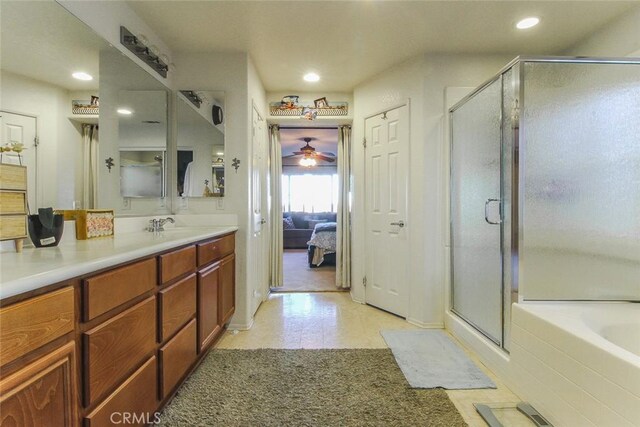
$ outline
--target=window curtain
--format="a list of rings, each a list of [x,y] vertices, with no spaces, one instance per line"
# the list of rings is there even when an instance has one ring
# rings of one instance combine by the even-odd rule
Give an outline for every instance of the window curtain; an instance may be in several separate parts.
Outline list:
[[[339,288],[350,288],[351,284],[351,245],[350,234],[351,224],[350,220],[351,164],[351,126],[340,126],[338,130],[338,139],[337,158],[338,180],[337,229],[336,262],[336,286]]]
[[[283,233],[282,190],[282,154],[280,140],[280,133],[278,125],[271,125],[269,129],[270,133],[270,179],[269,183],[270,187],[271,219],[270,229],[271,237],[270,260],[270,285],[273,287],[283,287]]]
[[[98,203],[97,196],[98,198],[98,150],[99,134],[97,125],[85,124],[82,127],[83,164],[83,190],[82,209],[93,209],[97,207]]]

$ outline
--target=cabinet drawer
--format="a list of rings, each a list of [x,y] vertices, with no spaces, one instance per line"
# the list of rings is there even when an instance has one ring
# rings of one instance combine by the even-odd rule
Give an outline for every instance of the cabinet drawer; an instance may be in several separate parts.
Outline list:
[[[0,164],[0,189],[9,190],[27,190],[27,170],[25,166],[5,164]]]
[[[154,288],[157,283],[157,273],[156,260],[153,258],[112,270],[84,280],[83,287],[85,297],[84,312],[84,320],[88,321]]]
[[[84,375],[85,389],[84,401],[86,406],[94,403],[111,388],[124,379],[127,374],[155,349],[156,335],[156,297],[151,297],[119,314],[108,321],[90,330],[83,334],[84,364],[85,371]]]
[[[0,365],[4,365],[42,346],[74,330],[74,291],[72,287],[65,288],[23,301],[0,309]]]
[[[203,271],[198,273],[198,339],[200,351],[203,351],[214,340],[221,330],[221,318],[219,308],[219,294],[220,290],[219,281],[220,264],[216,263],[209,268]]]
[[[163,284],[188,273],[196,270],[196,249],[194,245],[189,247],[159,256],[161,276],[161,281]]]
[[[0,420],[0,425],[5,426],[37,427],[42,426],[70,427],[77,426],[75,343],[70,342],[40,358],[11,375],[0,380],[0,405],[2,409],[2,416]]]
[[[195,360],[197,355],[196,344],[196,323],[195,319],[190,322],[173,338],[164,346],[160,348],[161,378],[161,397],[164,398],[169,394],[182,378]]]
[[[222,258],[234,252],[235,250],[235,236],[232,234],[205,243],[197,244],[197,252],[198,266],[200,267],[214,261]]]
[[[26,222],[26,215],[4,215],[0,217],[0,240],[13,238],[26,237],[27,233]]]
[[[119,387],[88,415],[85,418],[85,427],[109,427],[115,424],[140,425],[152,424],[155,419],[154,413],[158,403],[157,396],[157,358],[153,355]],[[121,414],[135,414],[139,423],[124,422]]]
[[[20,192],[0,191],[0,214],[4,215],[9,214],[26,214],[26,193]]]
[[[164,290],[160,291],[160,300],[161,330],[160,343],[172,335],[190,319],[196,313],[196,275],[194,274]]]

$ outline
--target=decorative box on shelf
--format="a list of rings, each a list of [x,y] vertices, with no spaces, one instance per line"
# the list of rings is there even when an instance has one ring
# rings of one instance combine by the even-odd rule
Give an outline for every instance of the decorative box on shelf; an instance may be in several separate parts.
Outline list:
[[[270,103],[270,116],[281,116],[298,117],[302,115],[305,108],[313,109],[317,112],[317,116],[348,116],[348,103],[331,103],[326,107],[315,108],[314,106],[305,107],[300,105],[290,107],[278,102]]]
[[[103,209],[92,209],[90,210],[66,210],[62,211],[66,220],[75,220],[76,224],[76,240],[84,240],[101,237],[114,236],[114,211]]]

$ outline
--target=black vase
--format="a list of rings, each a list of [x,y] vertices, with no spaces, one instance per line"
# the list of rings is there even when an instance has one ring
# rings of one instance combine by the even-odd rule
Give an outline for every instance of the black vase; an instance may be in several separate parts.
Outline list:
[[[28,215],[28,225],[29,235],[33,243],[37,247],[50,247],[58,245],[62,237],[64,226],[64,216],[61,214],[55,214],[53,221],[53,228],[45,227],[41,222],[38,215]]]

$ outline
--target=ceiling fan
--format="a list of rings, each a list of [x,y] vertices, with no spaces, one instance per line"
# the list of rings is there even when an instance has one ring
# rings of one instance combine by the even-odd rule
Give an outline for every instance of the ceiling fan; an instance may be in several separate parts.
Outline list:
[[[318,138],[307,137],[299,138],[307,144],[299,149],[301,151],[296,151],[292,154],[287,156],[283,156],[283,158],[290,158],[299,156],[303,156],[299,163],[303,166],[307,166],[308,167],[317,165],[316,159],[323,160],[327,162],[335,162],[337,156],[333,153],[327,152],[328,153],[319,152],[313,147],[309,145],[310,142]]]

